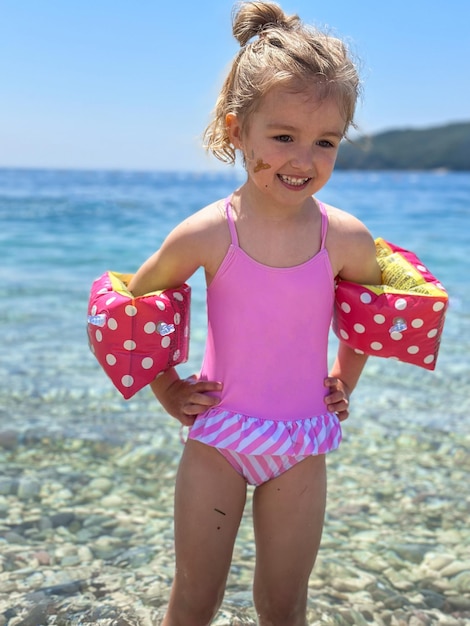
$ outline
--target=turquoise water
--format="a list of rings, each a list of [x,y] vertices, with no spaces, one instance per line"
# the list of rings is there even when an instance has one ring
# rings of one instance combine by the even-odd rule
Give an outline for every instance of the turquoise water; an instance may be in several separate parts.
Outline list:
[[[229,192],[244,179],[232,170],[227,175],[54,171],[0,170],[0,246],[2,251],[0,324],[2,345],[0,356],[0,429],[12,426],[26,432],[57,432],[91,438],[144,438],[149,431],[160,430],[172,447],[179,450],[178,427],[162,411],[147,389],[128,401],[124,401],[89,352],[86,335],[86,308],[91,281],[107,269],[132,273],[157,248],[168,231],[185,216]],[[379,420],[393,433],[412,420],[439,432],[451,429],[467,432],[470,409],[470,279],[470,174],[432,173],[336,173],[318,198],[350,211],[365,222],[375,237],[379,236],[414,251],[447,288],[451,300],[436,370],[432,372],[406,364],[371,358],[355,395],[351,420]],[[190,361],[179,369],[184,376],[198,369],[206,337],[203,274],[197,273],[190,282],[193,288]],[[331,336],[332,352],[336,340]]]

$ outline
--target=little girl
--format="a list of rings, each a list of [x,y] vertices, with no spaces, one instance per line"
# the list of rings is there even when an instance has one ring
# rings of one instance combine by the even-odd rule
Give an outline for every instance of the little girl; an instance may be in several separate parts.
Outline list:
[[[314,196],[330,179],[340,143],[353,119],[360,81],[342,42],[303,25],[297,16],[286,16],[279,6],[267,1],[242,3],[234,15],[233,32],[241,46],[216,103],[214,118],[205,133],[208,149],[221,160],[232,164],[239,150],[247,172],[246,182],[228,198],[213,202],[177,226],[159,249],[138,271],[129,286],[134,295],[180,286],[202,265],[207,280],[208,334],[205,356],[199,375],[182,381],[173,368],[152,382],[154,394],[170,415],[191,428],[176,478],[175,507],[176,572],[164,626],[200,626],[210,624],[222,602],[234,544],[246,500],[247,484],[254,485],[253,512],[256,549],[254,600],[260,625],[305,626],[308,582],[320,542],[325,509],[326,489],[325,454],[338,447],[341,439],[340,422],[348,416],[350,395],[360,376],[366,359],[340,342],[337,358],[328,376],[327,351],[336,277],[362,283],[379,284],[381,278],[372,237],[364,225],[348,213],[323,204]]]

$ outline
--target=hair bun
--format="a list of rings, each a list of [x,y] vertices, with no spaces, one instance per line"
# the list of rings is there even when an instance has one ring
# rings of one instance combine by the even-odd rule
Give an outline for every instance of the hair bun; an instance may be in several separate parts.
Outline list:
[[[233,14],[233,34],[241,46],[245,46],[251,38],[261,34],[265,30],[269,28],[281,28],[287,30],[293,29],[300,24],[300,18],[296,15],[287,16],[279,5],[271,2],[255,1],[251,2],[243,2],[238,5]]]

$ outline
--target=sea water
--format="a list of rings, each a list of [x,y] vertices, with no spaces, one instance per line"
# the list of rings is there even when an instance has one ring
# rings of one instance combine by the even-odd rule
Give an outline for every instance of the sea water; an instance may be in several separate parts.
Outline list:
[[[128,401],[123,400],[91,354],[87,340],[87,303],[91,282],[106,270],[132,273],[159,247],[169,230],[184,218],[217,198],[224,197],[243,182],[243,174],[232,169],[223,174],[153,173],[91,171],[18,170],[0,169],[0,332],[0,430],[11,427],[30,433],[57,433],[74,437],[133,440],[159,432],[168,445],[179,455],[178,425],[164,413],[147,388]],[[353,399],[351,420],[378,420],[392,434],[404,430],[411,421],[436,430],[436,438],[451,429],[467,433],[470,410],[470,173],[368,172],[336,172],[327,186],[318,195],[320,200],[350,211],[365,223],[373,234],[413,251],[448,290],[450,301],[436,369],[432,371],[376,357],[370,359]],[[200,271],[189,281],[192,287],[192,308],[190,358],[180,369],[182,377],[198,371],[204,347],[206,322],[204,279]],[[335,354],[336,338],[330,336],[331,360]]]

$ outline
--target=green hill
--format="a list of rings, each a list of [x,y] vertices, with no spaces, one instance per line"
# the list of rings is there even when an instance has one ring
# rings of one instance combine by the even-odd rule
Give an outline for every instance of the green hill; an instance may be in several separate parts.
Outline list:
[[[380,170],[417,170],[446,169],[456,171],[470,171],[470,121],[425,129],[412,129],[392,130],[369,136],[362,136],[351,142],[345,141],[341,144],[336,164],[336,169]]]

